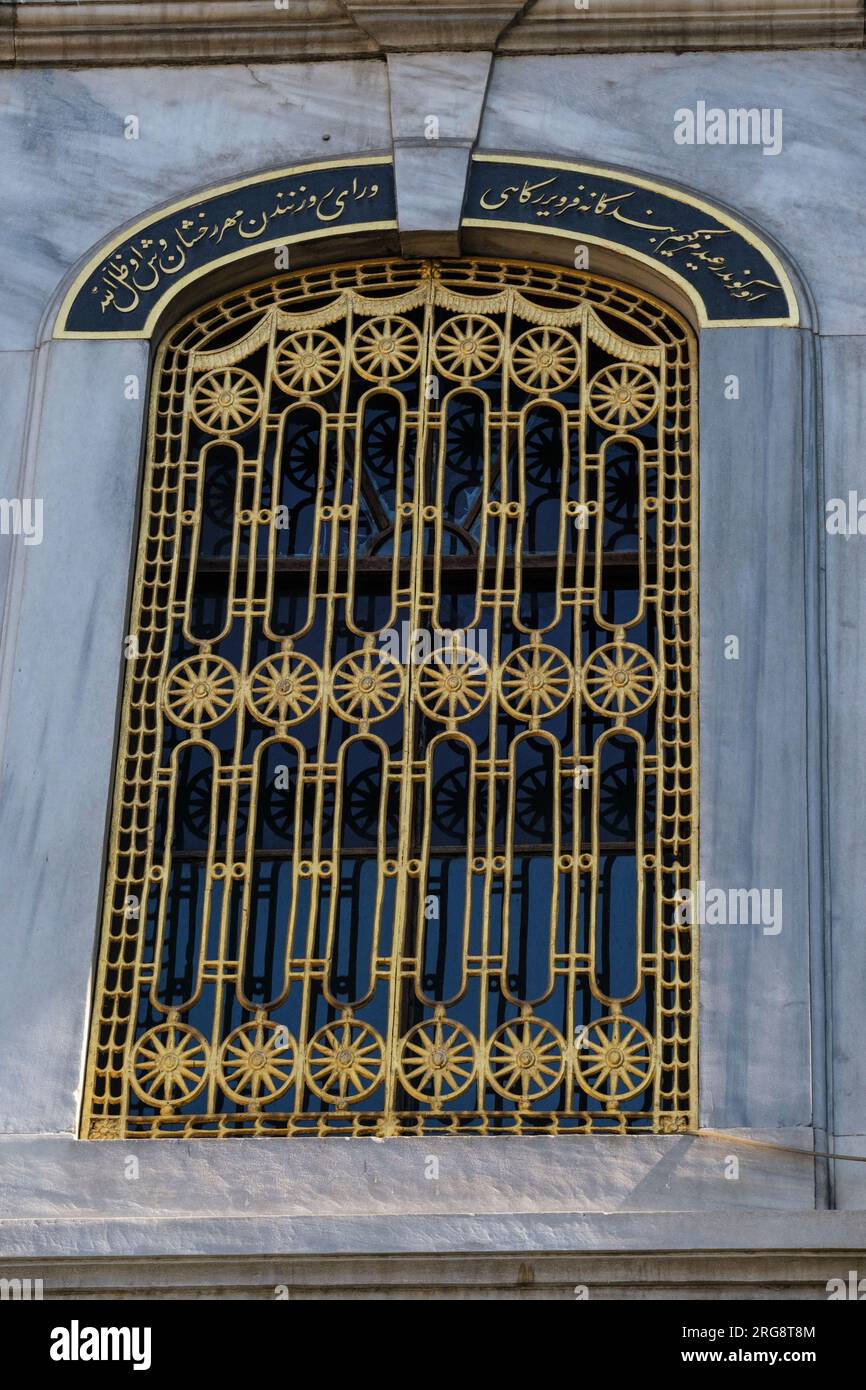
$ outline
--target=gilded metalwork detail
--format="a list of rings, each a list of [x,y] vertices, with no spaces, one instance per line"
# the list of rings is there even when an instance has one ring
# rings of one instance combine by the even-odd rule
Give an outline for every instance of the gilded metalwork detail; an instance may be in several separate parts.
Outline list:
[[[473,1082],[477,1069],[476,1042],[465,1027],[438,1014],[433,1021],[416,1025],[401,1041],[399,1065],[402,1084],[410,1095],[429,1104],[435,1110],[441,1110],[443,1101],[463,1094]]]
[[[261,408],[262,390],[258,382],[248,371],[226,370],[207,374],[197,382],[193,393],[192,404],[193,417],[199,425],[210,433],[223,435],[236,434],[245,429],[258,417]]]
[[[548,1095],[560,1084],[565,1066],[566,1045],[561,1035],[543,1020],[527,1015],[514,1022],[500,1025],[493,1034],[488,1045],[488,1061],[491,1086],[503,1096],[517,1100],[524,1105]]]
[[[581,1084],[588,1093],[606,1101],[624,1100],[635,1096],[649,1084],[655,1062],[653,1040],[647,1031],[632,1021],[617,1016],[600,1020],[590,1026],[583,1041],[578,1066]]]
[[[235,704],[237,693],[237,674],[227,661],[207,654],[183,662],[171,671],[165,687],[164,700],[166,715],[175,723],[184,728],[200,728],[216,724],[228,716]]]
[[[341,659],[334,667],[331,679],[331,707],[343,720],[366,724],[386,718],[399,708],[405,681],[400,667],[369,648],[357,655],[351,654]]]
[[[597,648],[588,659],[583,672],[584,696],[588,705],[602,715],[615,714],[621,718],[640,713],[647,708],[656,697],[658,688],[658,671],[652,656],[642,648],[622,641],[619,633],[620,641]]]
[[[405,319],[390,316],[368,320],[358,331],[355,337],[353,350],[355,367],[362,376],[371,381],[400,381],[417,368],[421,351],[421,338],[418,329]]]
[[[433,342],[433,359],[435,368],[451,380],[468,381],[485,377],[497,367],[502,357],[503,343],[501,330],[489,317],[458,315],[446,320],[436,333]]]
[[[564,389],[572,384],[577,375],[579,363],[579,348],[572,334],[544,328],[540,330],[529,330],[522,334],[512,343],[511,358],[511,374],[514,381],[529,391],[540,394]]]
[[[339,378],[343,363],[343,350],[337,339],[328,333],[307,331],[292,334],[282,340],[276,355],[275,376],[278,383],[288,394],[308,396],[318,395],[332,387]]]
[[[590,417],[600,426],[621,429],[636,428],[648,422],[658,410],[658,379],[644,368],[621,364],[601,370],[589,383],[588,406]]]
[[[321,694],[322,674],[314,662],[298,653],[285,650],[277,656],[264,658],[249,674],[247,688],[247,706],[259,721],[278,727],[283,727],[306,718],[317,707]]]
[[[292,1084],[296,1069],[296,1045],[284,1027],[259,1018],[255,1023],[241,1025],[228,1036],[222,1046],[218,1074],[220,1085],[227,1096],[246,1105],[255,1106],[270,1103],[284,1094]]]
[[[382,1076],[384,1044],[379,1034],[367,1024],[346,1016],[339,1023],[326,1025],[313,1035],[308,1046],[307,1078],[310,1089],[324,1100],[333,1102],[342,1107],[361,1101],[374,1091]]]
[[[160,1103],[164,1113],[173,1114],[174,1104],[184,1104],[193,1100],[205,1084],[207,1077],[208,1046],[201,1034],[186,1025],[173,1022],[159,1025],[145,1033],[133,1050],[130,1066],[130,1084],[138,1096],[147,1103]]]
[[[472,718],[480,712],[489,699],[490,683],[489,670],[486,661],[475,652],[453,643],[441,651],[433,651],[418,666],[416,698],[421,709],[433,719],[454,724]]]
[[[571,695],[573,684],[573,671],[569,662],[558,649],[538,643],[530,647],[514,649],[503,663],[500,672],[500,701],[504,709],[515,718],[535,722],[544,717],[556,714],[565,706]]]
[[[235,292],[180,322],[159,351],[155,369],[131,629],[138,647],[127,668],[83,1133],[92,1138],[146,1136],[677,1133],[695,1124],[695,928],[678,921],[678,894],[693,885],[697,825],[695,368],[693,338],[676,314],[624,285],[543,265],[468,259],[442,263],[383,261],[305,270]]]

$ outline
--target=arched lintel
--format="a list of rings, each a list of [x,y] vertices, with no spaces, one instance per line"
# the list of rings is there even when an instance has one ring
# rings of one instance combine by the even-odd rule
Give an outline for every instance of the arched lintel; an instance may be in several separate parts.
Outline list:
[[[623,280],[670,304],[697,330],[713,327],[809,327],[812,318],[810,298],[791,262],[770,239],[719,204],[712,204],[685,189],[617,169],[532,156],[483,154],[472,159],[461,225],[461,252],[560,264]],[[88,253],[66,280],[45,317],[43,337],[87,339],[156,339],[172,322],[213,296],[274,272],[275,249],[288,248],[286,271],[345,260],[400,254],[391,156],[375,155],[255,174],[155,209],[119,231]],[[134,264],[170,225],[173,232],[212,217],[214,232],[226,217],[226,208],[246,199],[249,226],[266,225],[265,207],[273,213],[275,188],[305,179],[322,183],[311,204],[297,208],[309,225],[287,222],[288,234],[240,241],[233,229],[234,249],[210,258],[180,274],[165,274],[159,291],[133,315],[114,313],[111,328],[97,320],[97,283],[106,284],[106,267],[113,266],[124,281]],[[717,293],[711,307],[706,292],[720,278],[743,273],[736,252],[775,279],[778,315],[758,306],[743,310],[741,294],[733,290],[736,313],[727,318]],[[316,223],[316,209],[332,190],[362,189],[367,175],[376,182],[379,207],[364,212],[365,221]],[[661,253],[651,245],[656,225],[673,247]],[[590,264],[575,265],[575,244],[586,246]],[[706,264],[721,245],[725,247],[724,265]],[[693,255],[689,248],[699,233],[709,245]],[[553,212],[534,204],[556,197]],[[661,214],[653,227],[641,221],[654,212]],[[644,211],[634,199],[639,192],[641,203],[656,202]],[[550,217],[564,212],[567,216],[550,226]],[[87,302],[95,305],[88,319]]]
[[[195,302],[189,287],[216,274],[231,282],[234,262],[244,267],[241,278],[248,278],[251,260],[269,253],[273,270],[275,249],[290,249],[288,270],[319,259],[334,261],[334,240],[339,245],[349,237],[377,237],[377,246],[397,232],[392,155],[364,155],[255,173],[158,206],[121,228],[89,251],[65,280],[45,319],[54,339],[152,339],[178,301]],[[318,245],[328,247],[323,256],[297,255],[298,249]],[[224,244],[233,249],[217,251]]]
[[[473,156],[462,221],[464,240],[469,229],[496,228],[511,236],[519,231],[598,249],[598,257],[590,268],[605,272],[600,257],[614,255],[643,268],[652,274],[655,294],[663,284],[675,287],[691,307],[687,314],[695,327],[810,327],[811,299],[789,258],[769,236],[721,203],[706,199],[687,187],[654,179],[630,170],[538,155],[484,152]],[[764,298],[748,298],[757,281]],[[597,234],[592,228],[604,228],[605,235]]]

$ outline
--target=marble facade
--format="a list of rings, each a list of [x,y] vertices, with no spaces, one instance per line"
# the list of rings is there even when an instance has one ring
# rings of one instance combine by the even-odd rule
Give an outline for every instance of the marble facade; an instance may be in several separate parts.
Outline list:
[[[0,984],[0,1264],[5,1272],[39,1272],[60,1291],[84,1287],[99,1256],[129,1291],[182,1286],[186,1259],[199,1261],[200,1284],[268,1297],[289,1266],[300,1290],[319,1288],[321,1258],[342,1255],[340,1281],[379,1288],[385,1255],[401,1257],[407,1287],[519,1288],[518,1270],[530,1260],[557,1297],[581,1281],[621,1296],[671,1279],[693,1295],[717,1266],[739,1295],[748,1283],[742,1252],[759,1250],[767,1285],[795,1282],[804,1297],[823,1297],[827,1279],[866,1259],[866,1166],[823,1156],[826,1152],[866,1157],[865,856],[861,850],[866,761],[860,706],[866,675],[866,537],[827,535],[825,500],[866,490],[866,280],[860,272],[866,185],[866,55],[860,50],[535,55],[477,44],[474,52],[368,53],[324,60],[212,65],[0,68],[0,169],[4,200],[0,246],[0,496],[44,498],[43,544],[0,536],[0,917],[5,948]],[[54,339],[58,309],[73,277],[110,237],[164,203],[256,172],[317,160],[394,153],[398,227],[381,241],[387,251],[448,256],[463,248],[569,263],[567,239],[459,230],[471,151],[582,160],[681,188],[746,222],[777,252],[798,294],[799,327],[705,328],[700,335],[701,535],[701,875],[707,882],[781,886],[786,924],[777,937],[746,928],[705,929],[701,950],[701,1116],[705,1137],[394,1141],[94,1144],[76,1138],[116,729],[151,342]],[[783,150],[769,159],[759,147],[676,145],[673,113],[698,102],[783,110]],[[724,659],[725,636],[740,636],[740,662]],[[138,1181],[123,1177],[126,1155],[140,1157]],[[439,1180],[424,1179],[426,1155],[440,1158]],[[425,138],[424,120],[439,116],[439,140]],[[732,372],[741,384],[736,404],[723,391]],[[739,1179],[725,1177],[727,1156],[739,1158]],[[455,1256],[472,1256],[472,1271],[455,1273]],[[126,399],[128,377],[139,378],[139,399]],[[351,237],[331,258],[353,257]]]

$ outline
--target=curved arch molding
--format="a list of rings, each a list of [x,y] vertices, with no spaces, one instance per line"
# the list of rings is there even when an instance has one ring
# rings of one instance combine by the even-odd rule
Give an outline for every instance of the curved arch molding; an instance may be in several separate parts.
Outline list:
[[[591,165],[504,155],[475,155],[472,159],[461,225],[527,231],[574,238],[575,244],[603,245],[644,263],[676,282],[693,304],[701,326],[797,326],[799,315],[793,288],[781,261],[766,242],[727,213],[670,186]],[[184,286],[217,267],[263,249],[346,234],[398,229],[393,162],[389,155],[276,170],[219,187],[169,206],[133,225],[100,249],[74,280],[62,304],[53,336],[63,338],[147,338],[169,300]]]

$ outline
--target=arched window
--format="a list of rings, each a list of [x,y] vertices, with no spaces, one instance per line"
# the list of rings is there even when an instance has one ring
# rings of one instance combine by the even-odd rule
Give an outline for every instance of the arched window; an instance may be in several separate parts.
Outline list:
[[[306,270],[230,294],[184,320],[160,347],[155,368],[84,1127],[86,1135],[534,1133],[683,1130],[696,1113],[693,934],[679,903],[693,881],[696,822],[696,497],[694,340],[679,317],[649,297],[607,280],[534,264],[469,260],[437,263],[383,261]]]

